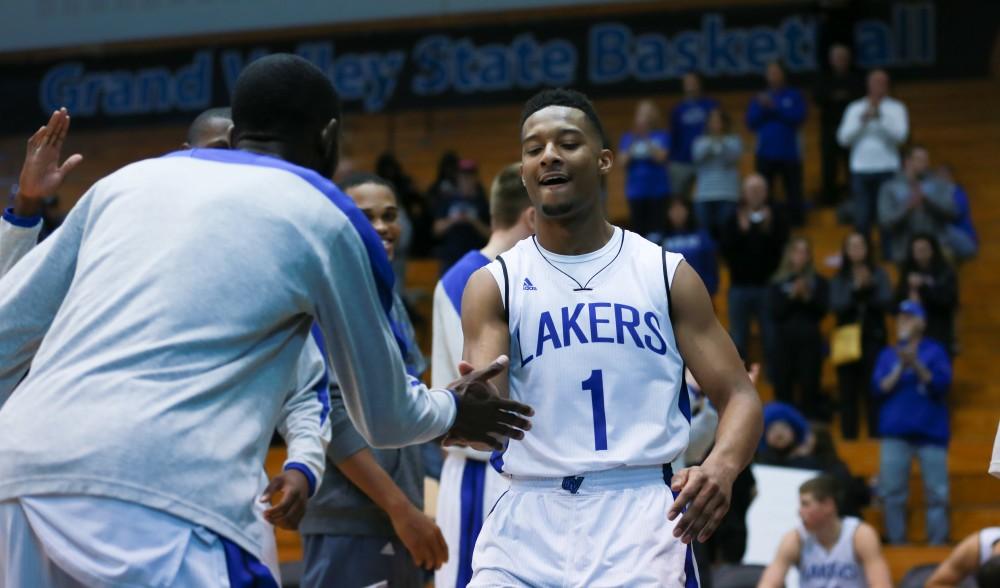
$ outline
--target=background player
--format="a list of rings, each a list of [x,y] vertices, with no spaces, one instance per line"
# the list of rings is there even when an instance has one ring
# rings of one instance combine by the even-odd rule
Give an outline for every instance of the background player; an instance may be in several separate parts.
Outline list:
[[[55,575],[70,585],[99,585],[103,583],[220,585],[219,569],[237,570],[272,584],[259,562],[260,546],[252,510],[270,434],[280,416],[281,391],[293,379],[314,317],[328,336],[330,360],[339,375],[350,414],[367,440],[385,445],[424,441],[445,433],[495,444],[489,431],[520,436],[527,407],[493,398],[485,379],[500,371],[503,362],[455,385],[456,394],[423,389],[407,378],[385,314],[392,274],[376,235],[346,198],[318,172],[329,175],[336,161],[339,102],[326,75],[301,58],[277,53],[247,66],[236,83],[233,102],[235,151],[201,150],[133,164],[102,180],[79,201],[57,233],[26,255],[0,282],[0,425],[6,433],[0,439],[0,568],[8,585],[45,585]],[[384,369],[357,369],[371,361]]]
[[[475,548],[473,586],[566,584],[571,585],[691,585],[697,578],[688,542],[708,539],[727,510],[733,480],[748,463],[761,433],[760,402],[729,336],[715,318],[709,296],[695,272],[676,255],[607,222],[603,206],[602,179],[612,168],[613,155],[593,106],[582,94],[568,90],[547,90],[526,102],[521,123],[522,179],[536,209],[536,236],[521,242],[471,278],[461,302],[466,358],[472,366],[486,365],[494,352],[511,352],[509,395],[534,404],[537,414],[531,433],[494,456],[493,464],[511,478],[511,485],[485,523]],[[690,410],[683,382],[685,361],[721,415],[715,447],[702,464],[671,475],[668,465],[687,447]]]
[[[433,305],[432,386],[444,385],[460,376],[457,367],[462,358],[463,335],[461,324],[461,306],[462,294],[471,275],[518,242],[534,233],[535,210],[520,178],[520,163],[506,166],[494,179],[490,191],[491,236],[484,249],[470,251],[449,269],[435,287]],[[436,516],[448,545],[450,557],[435,575],[435,585],[440,588],[466,586],[472,576],[472,552],[484,519],[509,483],[487,464],[491,453],[466,447],[450,446],[443,466],[438,497]]]
[[[968,536],[957,545],[944,562],[939,565],[927,582],[926,588],[955,588],[962,584],[968,577],[975,577],[979,587],[1000,586],[1000,527],[988,527]]]
[[[888,566],[882,554],[878,534],[871,526],[854,517],[839,517],[836,501],[836,481],[830,476],[820,476],[802,484],[800,488],[800,526],[787,533],[780,543],[775,559],[764,572],[757,588],[779,588],[783,586],[788,569],[795,565],[799,570],[801,588],[891,588],[892,584]]]

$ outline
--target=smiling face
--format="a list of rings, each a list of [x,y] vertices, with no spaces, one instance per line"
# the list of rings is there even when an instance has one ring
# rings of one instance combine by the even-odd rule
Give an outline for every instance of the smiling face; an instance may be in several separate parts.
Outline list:
[[[394,256],[394,248],[400,237],[401,231],[398,207],[395,196],[390,188],[381,184],[371,183],[365,183],[347,189],[346,193],[366,216],[381,239],[387,255],[391,261]]]
[[[604,149],[597,131],[580,109],[562,106],[549,106],[539,110],[526,119],[522,127],[522,179],[529,196],[543,218],[561,219],[572,218],[596,209],[600,211],[601,191],[601,177],[610,172],[613,157],[610,150]]]

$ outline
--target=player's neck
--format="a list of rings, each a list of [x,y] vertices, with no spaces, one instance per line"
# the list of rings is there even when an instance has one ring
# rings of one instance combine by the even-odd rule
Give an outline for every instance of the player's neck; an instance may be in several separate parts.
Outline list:
[[[825,549],[829,550],[836,544],[840,537],[843,525],[841,518],[837,517],[818,529],[814,533],[817,540]]]
[[[603,214],[591,214],[576,219],[556,220],[538,218],[536,222],[536,234],[539,245],[549,252],[564,255],[580,255],[599,250],[610,240],[614,233],[614,227],[606,219]]]

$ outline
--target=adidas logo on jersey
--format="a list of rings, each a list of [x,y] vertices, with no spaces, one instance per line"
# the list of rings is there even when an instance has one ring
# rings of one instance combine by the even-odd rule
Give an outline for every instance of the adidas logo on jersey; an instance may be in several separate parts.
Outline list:
[[[529,278],[525,278],[523,284],[523,290],[528,291],[537,291],[538,289],[532,283]]]

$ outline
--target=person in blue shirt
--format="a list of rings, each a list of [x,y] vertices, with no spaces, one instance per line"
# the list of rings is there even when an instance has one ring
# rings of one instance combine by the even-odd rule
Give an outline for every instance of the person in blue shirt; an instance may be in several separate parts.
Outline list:
[[[956,218],[947,228],[942,240],[957,262],[962,262],[973,258],[977,255],[979,248],[979,241],[978,234],[973,224],[968,193],[962,185],[955,179],[951,167],[943,164],[937,170],[937,175],[944,181],[952,186],[952,196],[956,211]]]
[[[767,65],[766,73],[767,89],[759,94],[751,101],[746,116],[746,124],[757,136],[756,159],[756,169],[773,186],[775,177],[781,177],[786,202],[788,219],[793,226],[801,226],[804,222],[802,151],[800,129],[806,117],[806,102],[800,91],[787,85],[784,68],[777,61]]]
[[[919,460],[924,484],[924,501],[926,505],[926,526],[929,544],[939,545],[947,543],[949,530],[948,506],[949,498],[947,452],[950,435],[948,410],[945,398],[951,385],[952,367],[949,355],[941,344],[923,336],[926,323],[926,313],[918,302],[906,300],[900,304],[897,320],[897,344],[884,348],[878,359],[871,383],[873,393],[881,399],[879,431],[882,436],[878,490],[884,505],[885,527],[890,544],[906,543],[906,505],[908,496],[911,462],[914,456]]]
[[[719,282],[718,261],[718,247],[707,229],[699,226],[698,221],[692,213],[691,204],[683,198],[673,198],[668,206],[667,217],[668,222],[665,234],[661,243],[664,248],[675,253],[680,253],[702,279],[710,295],[714,297],[718,289]]]
[[[659,110],[651,100],[642,100],[637,106],[633,129],[623,135],[619,145],[618,158],[626,174],[625,193],[629,208],[631,230],[643,236],[652,236],[657,241],[665,228],[666,206],[672,190],[667,168],[670,138],[668,132],[661,127],[661,118]]]
[[[702,95],[702,80],[696,72],[688,72],[681,78],[684,97],[671,111],[670,128],[669,170],[673,195],[688,196],[694,182],[695,174],[692,149],[695,139],[704,133],[710,112],[719,107],[717,100]]]

